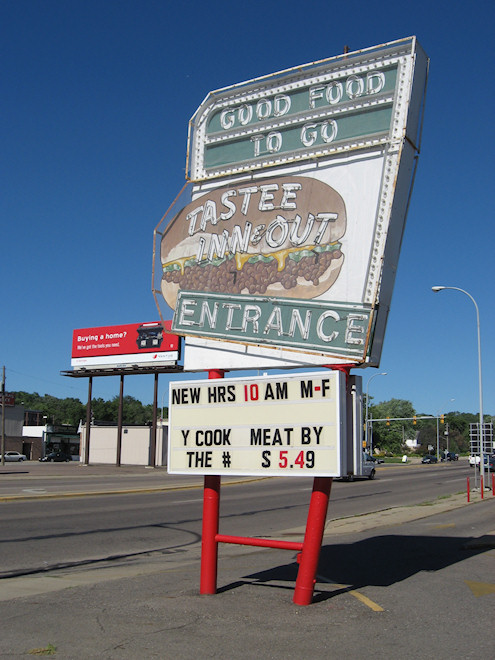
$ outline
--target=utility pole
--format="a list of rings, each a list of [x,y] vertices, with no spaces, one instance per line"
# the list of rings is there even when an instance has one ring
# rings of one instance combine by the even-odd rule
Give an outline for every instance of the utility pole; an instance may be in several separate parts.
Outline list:
[[[2,455],[1,463],[3,467],[5,464],[5,366],[3,366],[2,371],[1,393],[2,399],[1,405],[2,407],[2,415],[1,438],[1,457]]]

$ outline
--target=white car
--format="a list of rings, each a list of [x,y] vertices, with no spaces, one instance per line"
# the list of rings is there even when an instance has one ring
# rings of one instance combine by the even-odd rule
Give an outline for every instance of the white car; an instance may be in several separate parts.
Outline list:
[[[23,454],[20,453],[16,451],[7,451],[5,454],[5,462],[19,462],[26,461],[27,457]],[[0,461],[2,457],[0,455]]]
[[[480,463],[480,456],[478,455],[470,455],[469,458],[469,462],[470,466],[475,466],[479,467]],[[485,468],[487,467],[490,462],[490,457],[495,455],[495,454],[485,453],[484,456],[484,462]]]

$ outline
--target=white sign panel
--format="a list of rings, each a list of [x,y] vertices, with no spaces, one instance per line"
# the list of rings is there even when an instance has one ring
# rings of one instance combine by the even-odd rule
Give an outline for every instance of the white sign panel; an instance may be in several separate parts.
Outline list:
[[[241,369],[245,370],[252,369],[275,369],[321,367],[326,365],[330,362],[335,363],[335,358],[329,360],[328,356],[324,356],[308,353],[300,353],[290,350],[286,350],[279,347],[263,347],[233,342],[215,341],[193,337],[185,337],[184,366],[184,371],[192,371],[200,369],[217,369],[228,370]]]
[[[287,476],[341,476],[347,473],[345,395],[345,376],[340,372],[327,371],[286,376],[234,379],[216,379],[170,383],[168,472],[172,474]]]
[[[123,368],[133,366],[163,366],[167,365],[171,366],[177,364],[178,356],[178,351],[171,351],[165,352],[161,351],[160,353],[147,353],[136,356],[136,354],[127,354],[108,356],[77,358],[71,359],[71,365],[74,369],[95,367],[104,368],[108,368],[112,367],[119,368]]]

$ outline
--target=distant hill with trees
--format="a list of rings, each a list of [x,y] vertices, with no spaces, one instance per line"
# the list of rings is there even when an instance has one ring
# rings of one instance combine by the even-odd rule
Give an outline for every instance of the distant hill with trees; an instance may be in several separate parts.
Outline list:
[[[428,445],[433,445],[436,450],[437,436],[437,419],[417,419],[415,425],[413,419],[401,419],[394,421],[394,418],[408,418],[424,416],[428,413],[417,412],[410,401],[399,399],[394,399],[376,404],[371,403],[371,397],[368,412],[369,418],[378,419],[390,418],[390,422],[379,422],[373,423],[373,447],[385,452],[397,454],[402,453],[405,439],[415,439],[417,435],[421,445],[419,453],[426,453]],[[458,453],[467,453],[470,449],[470,443],[469,432],[470,424],[479,422],[478,413],[470,413],[453,411],[444,414],[444,423],[439,423],[439,443],[441,451],[446,447],[447,437],[446,432],[448,428],[449,450]],[[493,421],[493,417],[489,415],[484,415],[485,422]]]
[[[424,413],[417,412],[409,400],[396,399],[374,404],[371,399],[368,411],[370,419],[381,419],[392,418],[388,426],[386,422],[373,423],[373,446],[383,452],[398,454],[404,452],[404,443],[406,439],[414,439],[419,432],[420,453],[426,453],[429,443],[436,448],[437,426],[436,419],[426,420],[418,420],[415,425],[412,419],[391,421],[395,418],[405,418],[420,417]],[[60,399],[47,394],[19,392],[15,392],[16,402],[22,404],[26,410],[40,411],[47,419],[51,424],[77,426],[80,420],[86,420],[86,404],[75,398]],[[469,452],[469,424],[479,422],[477,413],[455,412],[445,413],[444,424],[439,424],[440,450],[446,447],[445,432],[448,424],[450,450],[459,453]],[[123,396],[123,423],[127,425],[144,425],[152,421],[152,405],[145,405],[131,396]],[[92,417],[95,422],[110,422],[117,423],[118,416],[119,396],[107,401],[101,398],[92,399]],[[485,421],[493,421],[493,417],[485,414]],[[168,409],[164,407],[164,417],[168,418]]]
[[[40,411],[47,418],[47,422],[52,424],[77,426],[80,420],[86,421],[86,404],[75,398],[60,399],[47,394],[43,395],[19,391],[15,393],[16,403],[23,405],[26,410]],[[153,409],[152,405],[144,405],[138,400],[131,396],[123,396],[123,423],[127,425],[144,425],[152,421],[152,415]],[[105,401],[101,398],[92,399],[92,417],[95,422],[117,422],[118,417],[119,397],[117,396],[109,401]],[[164,409],[164,415],[167,416],[169,410]]]

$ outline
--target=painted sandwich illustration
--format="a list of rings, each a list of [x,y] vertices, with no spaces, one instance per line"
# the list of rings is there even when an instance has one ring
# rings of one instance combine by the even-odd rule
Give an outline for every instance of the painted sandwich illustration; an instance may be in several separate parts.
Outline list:
[[[167,227],[161,241],[162,293],[168,305],[174,309],[179,290],[272,296],[305,299],[314,298],[326,292],[336,281],[344,261],[340,240],[346,232],[346,211],[343,199],[332,187],[311,177],[284,177],[244,181],[210,190],[198,197],[179,212]]]

